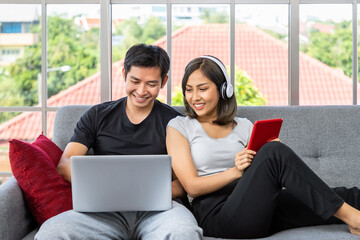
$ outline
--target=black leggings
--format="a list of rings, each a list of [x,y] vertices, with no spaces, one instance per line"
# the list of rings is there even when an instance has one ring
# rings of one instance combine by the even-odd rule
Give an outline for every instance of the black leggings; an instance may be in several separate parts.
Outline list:
[[[257,153],[251,165],[240,179],[215,192],[195,198],[192,203],[194,214],[200,226],[204,231],[204,235],[209,236],[227,238],[256,238],[265,237],[282,230],[299,227],[335,223],[342,223],[337,218],[332,217],[345,201],[352,206],[359,209],[359,188],[338,188],[330,189],[289,147],[279,142],[271,142],[264,145]]]

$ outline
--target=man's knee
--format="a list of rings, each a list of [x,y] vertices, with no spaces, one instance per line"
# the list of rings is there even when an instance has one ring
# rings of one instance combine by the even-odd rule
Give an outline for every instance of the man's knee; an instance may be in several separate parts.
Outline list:
[[[55,239],[70,239],[63,235],[65,235],[69,229],[70,226],[66,226],[68,222],[64,216],[63,218],[63,215],[67,215],[67,213],[63,213],[60,215],[54,216],[43,223],[40,228],[34,239],[36,240]]]
[[[179,240],[199,240],[203,239],[203,232],[201,228],[196,224],[181,224],[181,223],[177,225],[176,229],[173,229],[175,230],[171,232],[170,239]]]

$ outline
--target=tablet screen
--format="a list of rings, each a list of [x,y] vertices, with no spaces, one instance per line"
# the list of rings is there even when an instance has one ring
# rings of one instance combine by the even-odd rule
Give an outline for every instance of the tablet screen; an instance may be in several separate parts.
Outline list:
[[[250,139],[248,146],[248,149],[252,150],[257,151],[266,143],[277,138],[278,138],[283,120],[281,119],[269,119],[265,120],[259,120],[254,123],[254,125]]]

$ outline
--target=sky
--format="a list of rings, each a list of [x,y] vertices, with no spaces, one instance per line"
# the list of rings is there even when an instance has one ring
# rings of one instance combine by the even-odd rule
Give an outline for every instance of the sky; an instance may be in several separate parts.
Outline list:
[[[279,23],[286,26],[288,22],[288,4],[236,4],[236,18],[239,20],[250,20],[254,22],[271,22],[276,20]],[[351,20],[352,12],[352,4],[300,4],[300,18],[303,22],[309,19],[328,20],[332,20],[338,22],[344,20]],[[48,4],[47,7],[48,11],[48,15],[61,14],[65,14],[65,16],[70,17],[81,14],[91,18],[100,18],[100,4]],[[124,7],[135,6],[142,6],[139,4],[134,5],[117,4],[119,5],[113,5],[113,18],[129,17],[133,12],[133,15],[139,16],[139,11],[124,10]],[[188,4],[187,7],[194,7],[198,6],[207,7],[217,7],[219,9],[229,11],[228,5],[224,4],[213,5],[207,4],[200,5]],[[146,9],[147,13],[150,13],[152,4],[142,4],[147,7]],[[1,11],[6,11],[6,5],[2,5]],[[184,7],[184,5],[178,5],[174,4],[173,7],[180,6]],[[41,11],[40,4],[37,11]],[[162,6],[158,4],[157,6]]]

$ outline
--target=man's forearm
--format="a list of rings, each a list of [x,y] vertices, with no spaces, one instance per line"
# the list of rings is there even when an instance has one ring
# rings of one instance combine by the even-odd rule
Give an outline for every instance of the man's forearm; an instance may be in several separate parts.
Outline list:
[[[71,176],[70,163],[70,159],[68,158],[62,157],[57,167],[57,170],[60,175],[68,182],[71,183]]]
[[[178,179],[172,181],[172,197],[173,199],[178,198],[180,198],[186,196],[186,193],[184,189]]]

